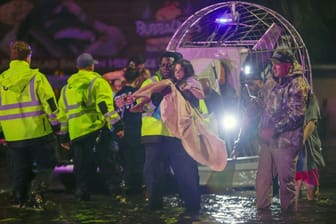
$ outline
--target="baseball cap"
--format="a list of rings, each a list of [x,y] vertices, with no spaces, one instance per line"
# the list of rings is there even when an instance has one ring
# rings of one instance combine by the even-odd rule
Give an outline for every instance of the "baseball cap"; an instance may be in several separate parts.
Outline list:
[[[276,49],[271,58],[271,60],[274,60],[285,63],[293,63],[294,59],[294,56],[292,52],[289,48],[285,47],[280,48]]]
[[[87,53],[85,53],[81,54],[81,55],[77,57],[77,66],[80,68],[85,68],[91,66],[93,64],[98,64],[98,61],[93,58],[91,54]]]
[[[165,52],[161,55],[161,58],[166,57],[167,57],[171,58],[173,62],[175,62],[183,58],[183,55],[182,54],[178,52],[167,51]]]

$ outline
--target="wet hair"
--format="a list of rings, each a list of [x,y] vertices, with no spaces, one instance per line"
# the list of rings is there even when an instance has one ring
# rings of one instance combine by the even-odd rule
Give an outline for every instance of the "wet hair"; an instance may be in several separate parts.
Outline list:
[[[124,76],[127,82],[130,83],[136,80],[136,77],[137,79],[140,75],[140,74],[137,69],[131,68],[127,68],[127,70],[125,72]]]
[[[187,78],[195,75],[194,69],[193,66],[189,60],[183,59],[178,60],[174,65],[174,69],[177,64],[180,64],[184,72],[184,76],[183,79],[187,79]]]
[[[142,55],[138,54],[139,55],[136,55],[130,58],[129,59],[127,63],[127,67],[135,67],[139,65],[139,64],[143,64],[145,63],[145,59]]]
[[[32,52],[31,48],[29,44],[23,41],[16,41],[10,44],[10,59],[13,60],[26,60],[27,56],[29,56]]]

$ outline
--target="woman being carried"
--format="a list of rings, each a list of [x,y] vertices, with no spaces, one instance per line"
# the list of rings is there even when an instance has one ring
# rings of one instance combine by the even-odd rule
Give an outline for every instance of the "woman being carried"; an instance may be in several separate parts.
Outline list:
[[[224,141],[217,137],[215,133],[208,129],[207,125],[197,110],[193,108],[198,108],[199,100],[204,98],[204,94],[201,85],[194,75],[194,70],[191,63],[187,60],[181,59],[174,64],[175,77],[176,81],[175,83],[168,79],[153,83],[146,86],[133,93],[133,98],[142,98],[142,102],[132,109],[135,111],[143,110],[143,105],[150,101],[152,93],[165,93],[160,105],[160,112],[161,118],[169,130],[172,135],[180,139],[185,149],[190,156],[198,162],[211,168],[211,169],[220,171],[225,168],[227,161],[227,154]]]

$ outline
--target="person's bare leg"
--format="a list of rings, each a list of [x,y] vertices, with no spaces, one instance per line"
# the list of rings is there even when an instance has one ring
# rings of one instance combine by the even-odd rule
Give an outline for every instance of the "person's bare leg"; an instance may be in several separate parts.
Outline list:
[[[296,198],[296,202],[297,204],[300,197],[301,190],[302,180],[296,180],[295,192]],[[297,208],[297,205],[296,206]]]
[[[307,199],[310,200],[314,200],[315,198],[315,191],[316,187],[313,185],[309,185],[311,184],[304,183],[307,193]]]
[[[317,200],[318,199],[320,194],[319,187],[320,186],[316,186],[315,189],[314,196],[315,194],[315,199]]]

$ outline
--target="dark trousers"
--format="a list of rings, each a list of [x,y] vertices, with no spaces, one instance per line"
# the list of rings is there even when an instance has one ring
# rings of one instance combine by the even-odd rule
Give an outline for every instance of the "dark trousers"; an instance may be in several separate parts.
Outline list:
[[[124,161],[123,163],[124,173],[124,178],[126,186],[129,190],[133,190],[138,191],[142,189],[143,181],[143,174],[145,155],[144,147],[140,142],[132,140],[133,139],[123,139],[119,141],[119,149],[121,154]]]
[[[77,194],[81,197],[87,196],[91,193],[93,188],[99,187],[105,191],[110,191],[117,186],[119,187],[121,179],[119,172],[114,165],[113,157],[114,149],[112,136],[108,130],[101,130],[101,134],[99,130],[93,133],[92,133],[73,141],[71,148],[73,151],[74,166],[74,170],[76,178],[76,182]],[[97,171],[99,171],[99,175],[102,181],[103,186],[94,186],[102,183],[97,182]],[[99,140],[97,143],[96,141],[99,134]]]
[[[145,150],[146,148],[144,169],[145,181],[149,198],[149,207],[153,209],[162,207],[164,190],[166,182],[165,179],[165,173],[167,166],[170,166],[173,170],[179,193],[187,209],[194,210],[198,210],[200,207],[200,200],[199,177],[197,164],[185,151],[181,143],[177,138],[167,137],[160,142],[156,143],[145,143]]]
[[[19,198],[18,198],[20,203],[24,203],[27,199],[28,191],[30,190],[35,193],[44,193],[46,190],[50,182],[52,177],[53,169],[57,162],[56,159],[56,142],[50,142],[46,143],[42,143],[38,145],[34,145],[25,147],[13,148],[9,148],[10,152],[10,166],[13,170],[13,191],[17,193]]]

